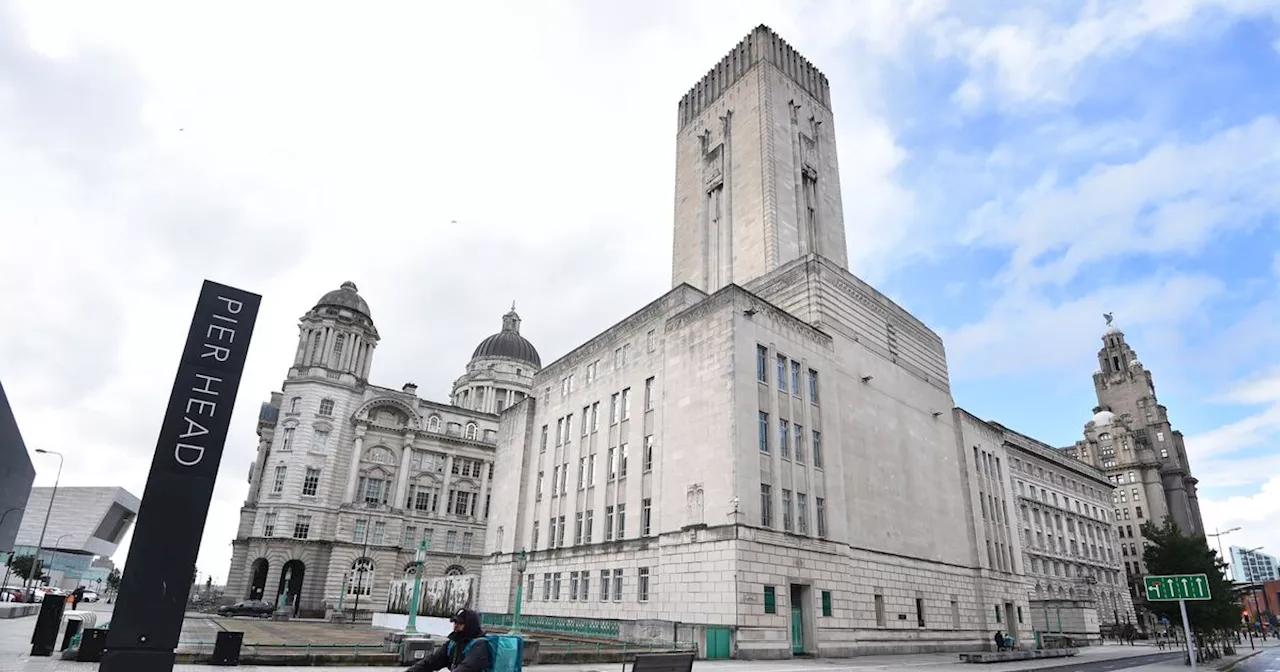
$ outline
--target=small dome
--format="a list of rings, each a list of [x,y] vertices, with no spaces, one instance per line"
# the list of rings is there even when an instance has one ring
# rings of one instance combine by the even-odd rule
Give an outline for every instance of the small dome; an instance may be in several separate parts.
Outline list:
[[[371,319],[371,314],[368,304],[358,293],[356,285],[350,281],[345,281],[339,289],[328,292],[316,303],[316,308],[327,307],[345,308],[351,310]]]
[[[1135,360],[1130,361],[1129,366],[1131,368],[1140,368],[1144,365],[1137,359],[1133,359]]]
[[[477,347],[473,354],[472,361],[491,358],[501,358],[512,359],[532,364],[536,368],[541,368],[540,356],[534,346],[519,333],[521,319],[512,305],[512,310],[503,316],[503,327],[501,331],[484,339]]]
[[[1105,410],[1101,410],[1094,414],[1090,421],[1095,427],[1102,427],[1110,425],[1114,421],[1115,415],[1111,411]]]

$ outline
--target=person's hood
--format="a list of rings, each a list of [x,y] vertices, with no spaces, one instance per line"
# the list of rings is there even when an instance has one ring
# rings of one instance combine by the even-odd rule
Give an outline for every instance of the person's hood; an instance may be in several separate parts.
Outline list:
[[[484,635],[480,617],[478,613],[469,609],[459,609],[450,620],[455,623],[460,623],[464,626],[461,632],[452,633],[451,636],[456,636],[456,640],[467,641]]]

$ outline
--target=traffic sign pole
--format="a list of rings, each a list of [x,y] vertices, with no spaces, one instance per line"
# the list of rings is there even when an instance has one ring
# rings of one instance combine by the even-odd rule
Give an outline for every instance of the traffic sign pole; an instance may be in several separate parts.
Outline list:
[[[1190,662],[1191,672],[1196,672],[1196,649],[1192,638],[1186,607],[1186,600],[1178,599],[1187,645],[1188,656]]]

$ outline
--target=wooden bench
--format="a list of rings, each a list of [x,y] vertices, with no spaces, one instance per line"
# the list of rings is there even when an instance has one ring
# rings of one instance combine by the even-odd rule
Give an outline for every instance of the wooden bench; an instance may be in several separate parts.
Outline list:
[[[691,672],[696,655],[694,652],[680,652],[676,653],[644,653],[636,654],[632,665],[631,672]],[[626,672],[626,666],[624,662],[622,672]]]

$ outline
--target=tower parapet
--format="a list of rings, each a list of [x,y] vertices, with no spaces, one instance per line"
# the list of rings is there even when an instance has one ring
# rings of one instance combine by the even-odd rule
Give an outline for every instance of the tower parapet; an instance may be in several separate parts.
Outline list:
[[[831,107],[828,79],[811,63],[771,29],[762,24],[756,28],[731,51],[681,98],[678,107],[678,127],[682,129],[697,118],[700,113],[714,102],[756,64],[763,61],[774,65],[830,112]]]

